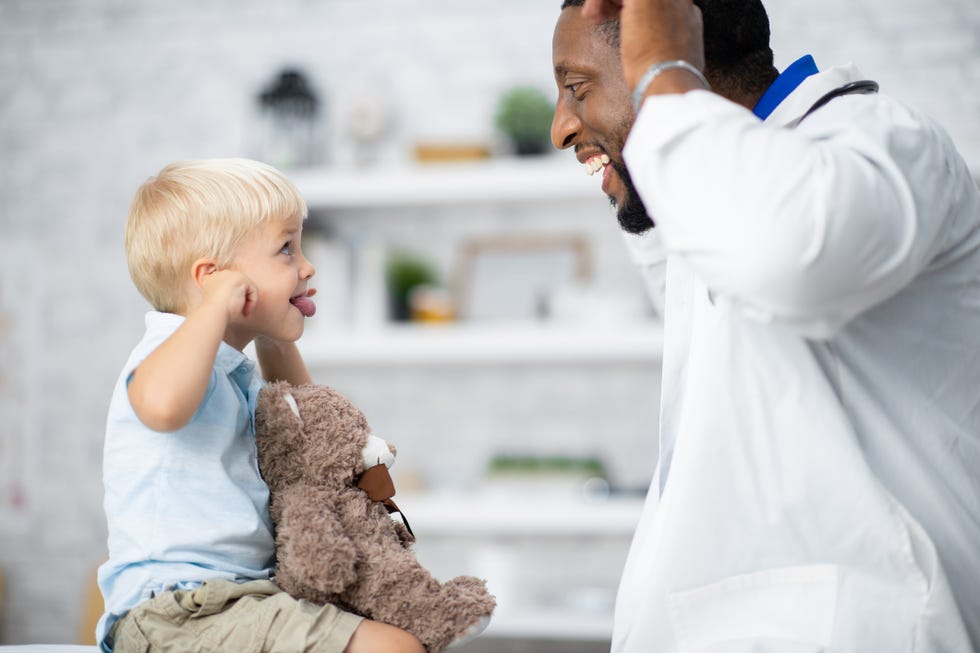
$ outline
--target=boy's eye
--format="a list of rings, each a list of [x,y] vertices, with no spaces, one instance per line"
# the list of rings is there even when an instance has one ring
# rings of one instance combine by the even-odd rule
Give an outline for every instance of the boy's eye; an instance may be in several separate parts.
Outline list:
[[[293,247],[291,242],[286,242],[281,248],[279,252],[291,256],[293,253]]]

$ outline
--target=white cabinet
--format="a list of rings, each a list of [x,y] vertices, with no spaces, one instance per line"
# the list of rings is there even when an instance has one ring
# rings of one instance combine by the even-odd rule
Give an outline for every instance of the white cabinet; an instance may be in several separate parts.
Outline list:
[[[580,320],[462,321],[440,325],[340,322],[320,327],[317,321],[330,305],[324,301],[299,344],[315,380],[335,386],[361,406],[376,432],[400,447],[394,476],[408,468],[434,483],[415,493],[401,487],[396,499],[416,532],[418,558],[440,579],[468,573],[486,578],[500,605],[486,636],[502,638],[603,641],[610,637],[616,587],[643,501],[635,494],[615,494],[601,501],[553,491],[505,492],[477,479],[488,456],[527,445],[533,453],[609,453],[612,471],[633,467],[629,487],[643,486],[655,459],[662,330],[656,319],[589,316]],[[554,156],[370,170],[307,170],[291,174],[310,206],[312,221],[326,221],[334,231],[392,241],[412,237],[416,243],[451,245],[474,232],[484,235],[495,230],[584,233],[601,253],[642,291],[597,178],[590,178],[569,152]],[[318,278],[330,275],[319,265]]]

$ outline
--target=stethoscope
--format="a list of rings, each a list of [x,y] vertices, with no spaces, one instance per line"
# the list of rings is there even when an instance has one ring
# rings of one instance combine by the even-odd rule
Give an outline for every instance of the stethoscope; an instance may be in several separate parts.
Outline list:
[[[800,119],[801,121],[817,110],[824,106],[832,100],[846,95],[857,94],[871,94],[879,92],[879,84],[871,80],[862,80],[846,84],[827,93],[814,103],[810,108]]]

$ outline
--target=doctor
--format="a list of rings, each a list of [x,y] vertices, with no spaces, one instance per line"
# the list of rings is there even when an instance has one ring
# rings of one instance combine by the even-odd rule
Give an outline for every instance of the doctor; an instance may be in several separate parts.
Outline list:
[[[968,652],[980,647],[980,195],[966,165],[940,126],[881,92],[852,65],[821,70],[805,56],[780,74],[773,68],[766,11],[756,0],[565,0],[553,37],[554,74],[560,91],[551,135],[557,148],[571,148],[613,202],[634,257],[659,293],[666,276],[665,341],[659,460],[622,578],[616,609],[612,651],[625,653],[860,652]]]

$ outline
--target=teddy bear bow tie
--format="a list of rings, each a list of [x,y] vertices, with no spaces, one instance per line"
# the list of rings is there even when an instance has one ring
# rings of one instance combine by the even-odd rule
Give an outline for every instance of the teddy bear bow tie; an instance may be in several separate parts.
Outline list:
[[[405,515],[397,506],[392,499],[395,494],[395,488],[387,468],[383,463],[365,470],[362,474],[357,484],[358,488],[364,491],[372,501],[380,501],[389,513],[399,513],[401,519],[409,533],[414,539],[414,534]]]

